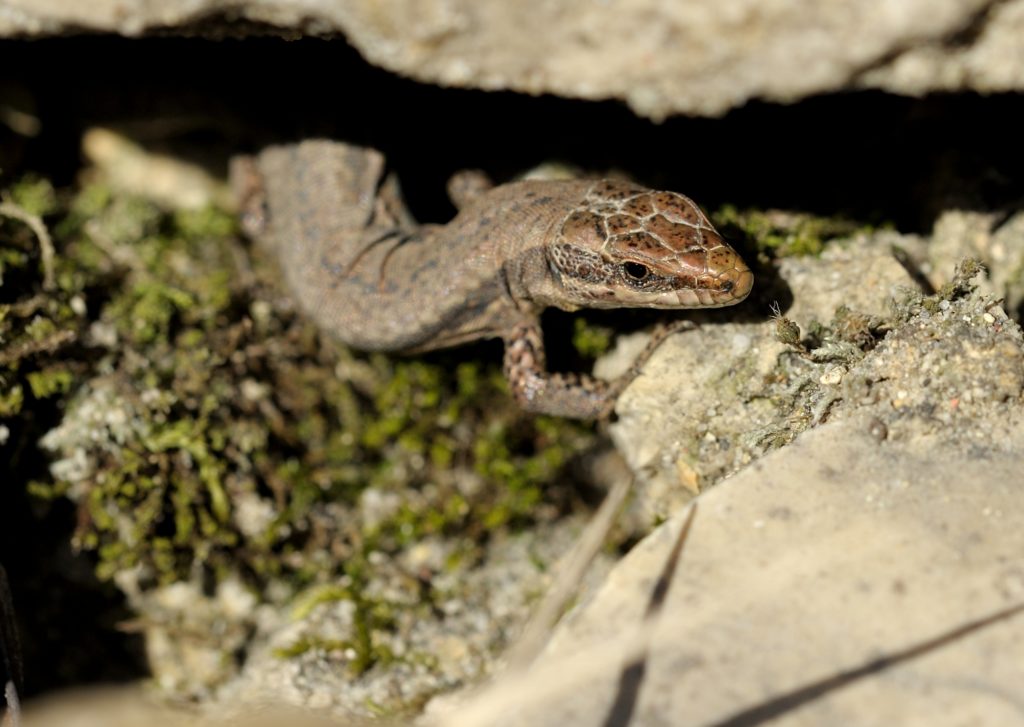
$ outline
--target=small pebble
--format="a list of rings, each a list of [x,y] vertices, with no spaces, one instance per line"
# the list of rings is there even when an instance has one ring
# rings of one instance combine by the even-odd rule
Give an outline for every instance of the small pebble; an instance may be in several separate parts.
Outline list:
[[[880,442],[885,440],[888,435],[888,429],[884,422],[877,418],[873,418],[869,423],[868,428],[868,432],[875,440]]]
[[[834,366],[826,370],[824,374],[820,377],[819,382],[824,385],[836,385],[841,382],[846,372],[845,366]]]

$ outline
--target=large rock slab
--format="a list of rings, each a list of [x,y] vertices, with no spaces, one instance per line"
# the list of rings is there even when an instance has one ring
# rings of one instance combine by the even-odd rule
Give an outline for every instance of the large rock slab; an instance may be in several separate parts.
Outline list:
[[[848,0],[842,3],[822,3],[811,0],[695,0],[684,3],[637,0],[607,3],[572,0],[561,2],[479,2],[475,0],[231,0],[101,0],[85,4],[72,0],[1,0],[0,36],[37,36],[86,31],[112,32],[128,35],[185,27],[211,34],[246,32],[234,20],[267,24],[286,33],[343,34],[370,62],[420,80],[445,85],[554,94],[586,99],[624,99],[637,113],[656,119],[676,114],[718,115],[756,98],[788,102],[814,94],[853,88],[882,88],[913,95],[940,90],[1010,91],[1024,89],[1024,53],[1018,40],[1024,30],[1024,0],[902,0]]]
[[[1005,426],[1018,454],[992,448],[956,449],[932,442],[914,447],[877,441],[869,417],[854,417],[810,431],[705,494],[646,538],[616,567],[595,599],[564,622],[544,656],[524,675],[499,681],[478,699],[436,722],[445,725],[666,725],[706,724],[867,725],[1024,724],[1020,687],[1024,680],[1024,489],[1019,453],[1024,437],[1020,416]]]

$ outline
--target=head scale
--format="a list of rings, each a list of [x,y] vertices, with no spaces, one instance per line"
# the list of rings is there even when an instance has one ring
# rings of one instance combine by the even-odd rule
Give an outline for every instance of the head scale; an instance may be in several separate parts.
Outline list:
[[[549,264],[562,287],[579,306],[594,308],[633,307],[672,308],[717,307],[738,303],[749,293],[753,280],[752,273],[736,252],[719,235],[699,208],[688,197],[670,192],[653,191],[624,182],[605,180],[592,184],[583,203],[563,219],[554,244],[549,249]]]

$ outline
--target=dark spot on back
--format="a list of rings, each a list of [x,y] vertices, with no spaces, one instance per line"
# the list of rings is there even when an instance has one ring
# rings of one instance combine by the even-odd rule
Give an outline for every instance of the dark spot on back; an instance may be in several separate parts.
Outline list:
[[[651,194],[645,194],[633,198],[625,202],[622,208],[625,213],[633,215],[637,217],[645,217],[654,213],[654,207],[650,198]]]

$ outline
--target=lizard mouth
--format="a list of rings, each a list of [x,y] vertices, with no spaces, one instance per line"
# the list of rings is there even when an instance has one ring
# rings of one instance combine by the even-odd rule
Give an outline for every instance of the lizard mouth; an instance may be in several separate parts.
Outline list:
[[[711,284],[702,287],[681,289],[677,291],[679,307],[721,307],[739,303],[747,297],[753,287],[753,274],[743,261],[737,260],[736,264],[731,268],[721,273],[711,280]]]

